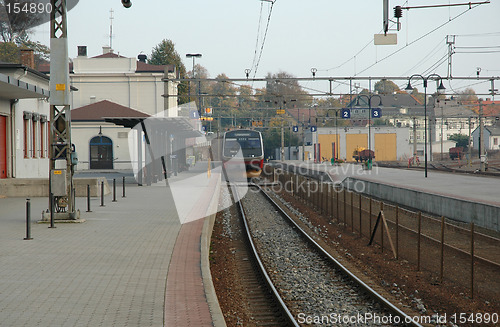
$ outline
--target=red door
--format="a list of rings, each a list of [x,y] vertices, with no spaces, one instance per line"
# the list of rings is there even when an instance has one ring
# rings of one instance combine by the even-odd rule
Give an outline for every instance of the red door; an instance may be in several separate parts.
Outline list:
[[[6,129],[7,121],[7,117],[5,116],[0,116],[0,178],[7,178],[7,127]]]

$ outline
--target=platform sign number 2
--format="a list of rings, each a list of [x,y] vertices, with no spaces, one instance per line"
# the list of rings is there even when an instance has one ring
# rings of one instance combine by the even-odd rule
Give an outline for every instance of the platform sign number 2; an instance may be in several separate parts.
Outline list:
[[[349,108],[343,108],[341,111],[341,117],[344,119],[350,119],[351,117],[351,112]]]

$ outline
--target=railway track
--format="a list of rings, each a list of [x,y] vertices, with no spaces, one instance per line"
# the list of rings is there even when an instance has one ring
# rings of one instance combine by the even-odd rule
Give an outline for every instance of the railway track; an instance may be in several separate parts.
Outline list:
[[[248,236],[239,206],[236,204],[223,210],[220,217],[223,227],[223,237],[230,241],[223,246],[229,252],[221,254],[222,257],[230,258],[230,263],[224,267],[224,275],[220,278],[233,280],[228,285],[224,285],[224,295],[218,294],[226,321],[227,325],[256,326],[293,326],[282,303],[273,294],[272,285],[262,273],[261,267],[250,242]],[[222,189],[222,199],[228,203],[234,203],[233,194],[228,187]],[[229,303],[223,303],[224,299],[227,299]],[[217,248],[213,243],[211,248]]]
[[[283,212],[278,205],[259,188],[253,185],[246,196],[237,204],[251,241],[253,251],[258,252],[256,262],[263,269],[262,273],[274,292],[275,302],[285,306],[280,312],[279,319],[288,318],[287,325],[297,326],[320,323],[323,327],[346,323],[351,326],[390,325],[398,324],[408,326],[421,326],[363,282],[345,268],[324,250]],[[240,198],[233,187],[234,198]]]

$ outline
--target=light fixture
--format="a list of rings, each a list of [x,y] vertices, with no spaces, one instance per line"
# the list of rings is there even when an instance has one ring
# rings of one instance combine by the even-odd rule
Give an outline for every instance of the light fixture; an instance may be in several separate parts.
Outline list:
[[[443,84],[442,79],[440,80],[440,84],[437,89],[438,91],[442,91],[446,89]]]

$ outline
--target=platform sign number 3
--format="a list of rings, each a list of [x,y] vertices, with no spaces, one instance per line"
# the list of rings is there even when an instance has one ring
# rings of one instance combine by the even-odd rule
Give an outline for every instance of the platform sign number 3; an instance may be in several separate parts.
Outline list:
[[[380,118],[382,115],[381,109],[379,108],[373,108],[371,113],[371,117],[374,118]]]

